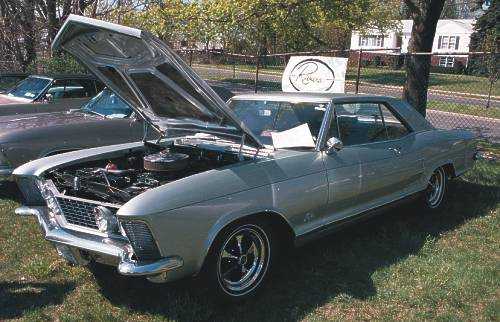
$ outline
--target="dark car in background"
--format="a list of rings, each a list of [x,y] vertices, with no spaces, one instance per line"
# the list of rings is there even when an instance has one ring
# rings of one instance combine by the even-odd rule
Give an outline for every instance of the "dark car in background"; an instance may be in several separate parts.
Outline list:
[[[144,125],[142,120],[137,117],[130,106],[108,89],[105,89],[80,108],[65,112],[42,113],[26,115],[0,116],[0,181],[8,179],[15,168],[29,161],[43,157],[86,148],[138,141],[144,136]],[[225,101],[229,100],[233,95],[231,91],[219,86],[212,86],[215,92]],[[150,130],[148,139],[157,136],[156,132]]]
[[[103,84],[92,76],[86,75],[55,75],[51,76],[39,75],[31,75],[18,83],[13,87],[4,93],[0,94],[0,115],[27,114],[59,111],[63,111],[79,107],[103,89]]]
[[[29,76],[25,73],[0,73],[0,93],[2,93],[8,90],[18,83],[19,82]]]

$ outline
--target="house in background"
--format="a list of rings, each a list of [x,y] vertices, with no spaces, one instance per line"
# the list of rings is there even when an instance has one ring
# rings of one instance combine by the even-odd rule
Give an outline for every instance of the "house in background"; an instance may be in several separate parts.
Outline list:
[[[404,54],[408,53],[408,48],[413,22],[412,20],[400,20],[398,29],[392,30],[388,30],[383,33],[376,29],[369,30],[363,33],[356,31],[352,32],[350,50],[357,50],[361,49],[367,51],[362,53],[361,60],[376,62],[382,64],[391,64],[397,61],[401,61]],[[463,54],[469,52],[470,37],[473,32],[474,19],[443,19],[438,22],[432,52],[436,54],[432,56],[431,62],[432,66],[438,66],[448,68],[455,67],[457,63],[467,67],[468,59],[468,55]],[[351,52],[350,62],[357,61],[359,55],[355,52]]]

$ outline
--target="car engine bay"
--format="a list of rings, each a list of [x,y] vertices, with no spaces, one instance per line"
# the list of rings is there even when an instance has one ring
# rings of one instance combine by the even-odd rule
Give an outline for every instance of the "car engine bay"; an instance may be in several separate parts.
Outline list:
[[[146,147],[145,151],[131,152],[119,158],[99,160],[57,169],[48,173],[46,177],[52,181],[60,193],[69,196],[116,204],[122,204],[136,196],[148,190],[191,175],[232,164],[241,161],[238,153],[207,149],[186,145],[173,145],[167,148],[151,144]]]

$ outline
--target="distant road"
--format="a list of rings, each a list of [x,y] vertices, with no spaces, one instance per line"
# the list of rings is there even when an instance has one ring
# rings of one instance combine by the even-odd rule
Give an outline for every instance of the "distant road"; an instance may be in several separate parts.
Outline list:
[[[487,106],[487,99],[471,95],[472,96],[454,93],[447,93],[443,91],[436,91],[430,90],[428,96],[429,100],[459,104],[468,105],[483,106]],[[383,95],[397,97],[401,97],[402,93],[402,89],[395,86],[387,86],[362,82],[361,81],[359,88],[360,93]],[[233,78],[233,71],[229,69],[206,66],[199,66],[195,65],[194,68],[200,75],[209,79],[218,78]],[[259,75],[259,81],[281,83],[281,75],[267,72],[261,72]],[[236,79],[245,79],[252,80],[256,77],[254,72],[238,70],[237,68],[234,75]],[[349,92],[355,92],[355,83],[349,80],[346,84],[346,90]],[[500,100],[491,100],[490,105],[493,108],[500,108]],[[266,87],[261,87],[260,90],[266,90]]]

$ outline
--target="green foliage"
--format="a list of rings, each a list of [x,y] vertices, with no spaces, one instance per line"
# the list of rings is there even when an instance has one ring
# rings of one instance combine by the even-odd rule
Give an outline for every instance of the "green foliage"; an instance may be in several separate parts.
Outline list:
[[[28,68],[28,73],[35,73],[58,74],[82,74],[87,73],[86,69],[80,64],[70,55],[61,55],[48,58],[39,58],[34,61]]]
[[[475,31],[471,36],[471,41],[470,45],[471,51],[487,52],[492,54],[487,55],[473,56],[470,61],[468,68],[469,73],[479,75],[493,76],[498,75],[499,65],[499,57],[500,43],[498,40],[498,36],[500,33],[500,24],[497,23],[498,17],[498,12],[500,12],[500,8],[498,6],[498,0],[492,0],[490,6],[486,12],[480,17],[477,20],[474,27]]]
[[[202,43],[207,49],[215,44],[227,50],[252,54],[261,53],[326,49],[347,47],[351,29],[362,30],[375,27],[384,29],[392,26],[392,20],[398,18],[399,12],[393,8],[398,5],[398,0],[389,0],[382,2],[375,0],[313,0],[309,1],[297,0],[203,0],[193,1],[171,0],[158,4],[154,2],[140,11],[130,11],[123,19],[122,23],[149,30],[164,40],[171,43],[182,41],[192,45]]]

